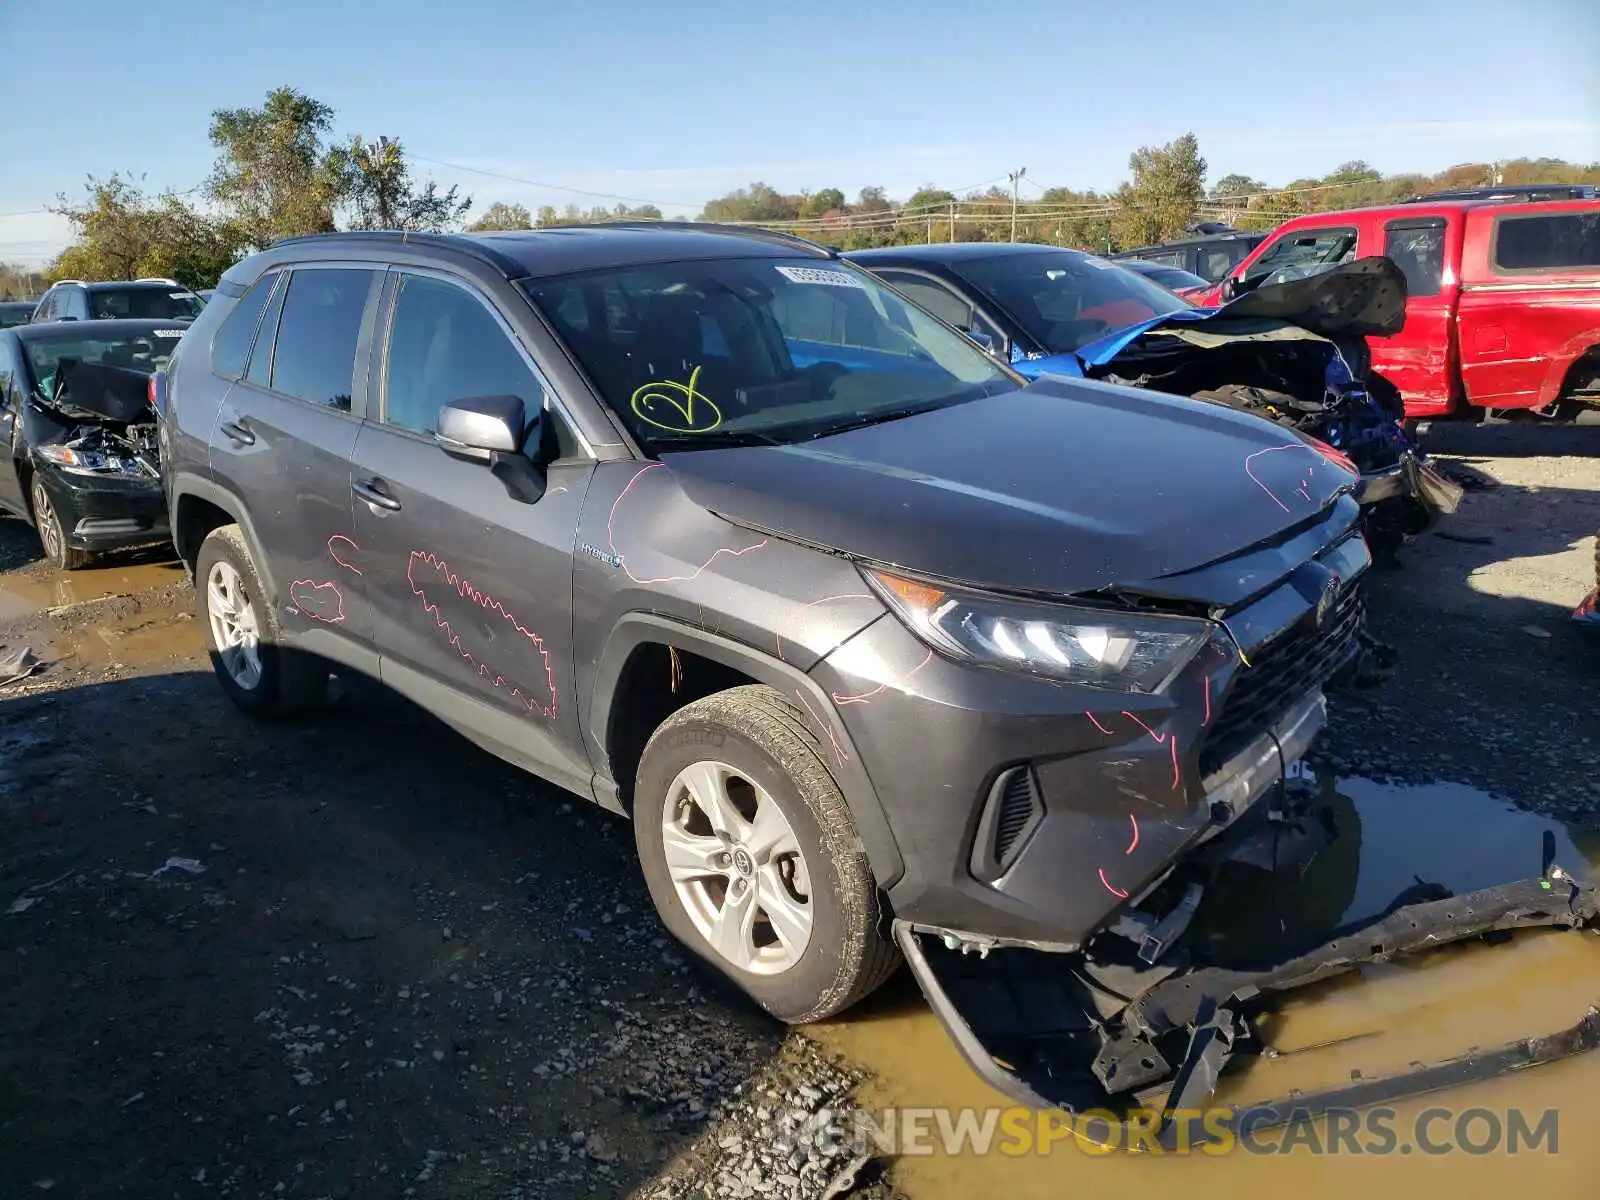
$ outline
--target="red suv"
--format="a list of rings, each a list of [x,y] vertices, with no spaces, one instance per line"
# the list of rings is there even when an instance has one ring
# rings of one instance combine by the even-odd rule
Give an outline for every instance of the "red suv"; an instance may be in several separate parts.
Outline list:
[[[1268,281],[1299,277],[1348,259],[1386,255],[1402,268],[1408,285],[1407,322],[1398,335],[1370,338],[1374,369],[1401,391],[1409,417],[1440,417],[1470,406],[1485,410],[1537,410],[1548,415],[1571,415],[1586,405],[1600,407],[1600,199],[1518,202],[1425,199],[1402,204],[1297,217],[1280,226],[1211,291],[1190,299],[1200,305],[1216,304]]]

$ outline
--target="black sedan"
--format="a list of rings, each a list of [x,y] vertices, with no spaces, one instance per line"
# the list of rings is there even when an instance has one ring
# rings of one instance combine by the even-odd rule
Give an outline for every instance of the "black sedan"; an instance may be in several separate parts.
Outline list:
[[[157,452],[156,415],[148,397],[149,378],[172,356],[188,323],[145,320],[99,320],[29,325],[0,331],[0,508],[31,522],[37,530],[46,556],[60,569],[78,569],[101,551],[165,542],[170,536]]]

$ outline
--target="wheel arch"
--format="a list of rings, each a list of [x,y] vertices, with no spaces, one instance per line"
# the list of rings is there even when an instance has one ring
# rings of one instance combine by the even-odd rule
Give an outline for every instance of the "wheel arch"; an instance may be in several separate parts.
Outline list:
[[[275,603],[278,591],[271,564],[263,551],[245,506],[231,493],[211,481],[192,475],[184,475],[174,481],[171,524],[174,546],[181,560],[192,575],[202,543],[213,530],[228,524],[238,524],[257,571]]]
[[[712,665],[712,670],[730,673],[727,687],[743,683],[761,683],[798,702],[808,727],[818,736],[822,760],[842,792],[879,885],[886,890],[903,875],[904,862],[867,771],[825,691],[803,671],[743,643],[658,614],[631,613],[615,624],[596,663],[586,717],[597,768],[597,793],[612,791],[613,806],[627,812],[631,807],[631,776],[638,759],[629,762],[629,714],[640,712],[639,676],[641,657],[660,647]],[[662,714],[660,719],[698,697],[691,690]]]

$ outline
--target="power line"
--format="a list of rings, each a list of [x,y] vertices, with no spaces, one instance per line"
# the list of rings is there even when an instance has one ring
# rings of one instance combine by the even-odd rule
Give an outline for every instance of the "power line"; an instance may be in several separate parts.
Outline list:
[[[408,157],[424,163],[539,188],[629,203],[647,205],[660,208],[671,207],[696,207],[692,204],[674,203],[663,204],[657,201],[572,187],[558,184],[533,180],[501,172],[466,166],[408,152]]]

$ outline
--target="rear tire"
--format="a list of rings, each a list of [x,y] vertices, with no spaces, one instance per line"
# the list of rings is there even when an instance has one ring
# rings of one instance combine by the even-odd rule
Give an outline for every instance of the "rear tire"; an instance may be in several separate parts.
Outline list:
[[[314,658],[282,644],[282,631],[239,526],[231,524],[214,529],[201,544],[195,567],[198,617],[204,630],[208,652],[220,684],[236,706],[250,715],[265,719],[281,719],[297,715],[319,704],[327,694],[328,670]]]
[[[859,842],[847,804],[819,754],[817,743],[795,709],[770,687],[750,685],[715,693],[683,707],[660,725],[645,747],[637,774],[633,820],[641,866],[653,900],[668,930],[703,962],[719,971],[774,1016],[793,1025],[818,1021],[854,1004],[888,980],[901,958],[887,934],[881,895]]]
[[[46,559],[59,570],[74,571],[86,567],[93,558],[92,553],[69,546],[63,526],[40,477],[35,473],[31,483],[31,503],[34,523]]]

